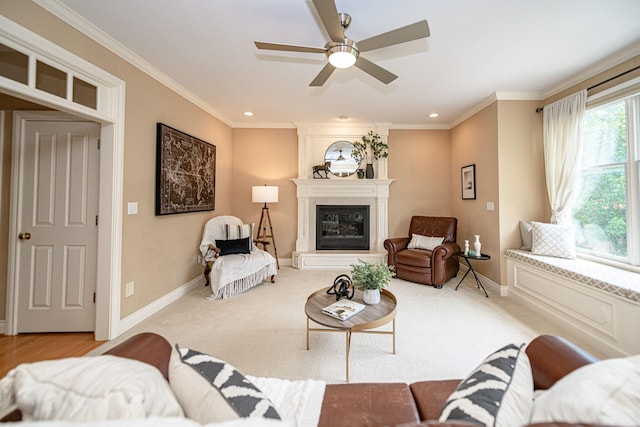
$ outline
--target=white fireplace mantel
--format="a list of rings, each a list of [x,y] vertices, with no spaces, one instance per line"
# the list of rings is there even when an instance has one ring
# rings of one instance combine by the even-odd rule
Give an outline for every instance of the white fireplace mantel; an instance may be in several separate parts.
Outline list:
[[[301,269],[341,269],[348,268],[359,259],[377,263],[385,262],[386,252],[383,246],[384,241],[388,236],[388,213],[389,187],[393,181],[392,179],[361,179],[357,180],[349,179],[292,179],[297,186],[298,212],[298,237],[296,241],[296,250],[292,255],[292,266]],[[345,204],[353,205],[361,204],[370,206],[370,249],[366,251],[315,251],[315,232],[316,206],[319,205],[330,204],[336,205]]]
[[[387,143],[390,123],[355,123],[351,124],[319,123],[298,123],[298,178],[293,180],[297,187],[298,212],[296,249],[292,254],[292,266],[301,269],[348,269],[360,259],[370,262],[380,263],[385,262],[386,254],[383,244],[388,235],[388,213],[389,187],[394,179],[388,179],[386,157],[374,161],[375,179],[357,179],[355,175],[347,177],[337,177],[330,175],[328,179],[313,179],[312,172],[313,165],[323,164],[326,149],[336,141],[355,141],[372,130],[380,135],[383,141]],[[368,250],[353,251],[341,250],[315,250],[315,231],[316,205],[369,205],[370,241]]]

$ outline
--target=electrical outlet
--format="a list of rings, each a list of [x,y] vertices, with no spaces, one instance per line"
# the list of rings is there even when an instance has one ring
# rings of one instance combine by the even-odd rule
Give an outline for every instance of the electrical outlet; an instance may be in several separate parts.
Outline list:
[[[494,209],[494,202],[487,202],[486,205],[487,210],[489,211],[493,211]]]
[[[129,297],[134,294],[135,288],[135,283],[134,281],[130,281],[125,284],[125,296],[128,297]]]

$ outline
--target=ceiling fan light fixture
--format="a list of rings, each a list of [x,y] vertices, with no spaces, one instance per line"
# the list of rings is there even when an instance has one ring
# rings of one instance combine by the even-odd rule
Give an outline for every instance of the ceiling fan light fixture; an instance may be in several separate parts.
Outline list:
[[[329,42],[327,45],[327,54],[329,62],[335,67],[343,69],[348,68],[354,65],[357,59],[359,54],[356,43],[352,40],[345,38],[344,42]]]

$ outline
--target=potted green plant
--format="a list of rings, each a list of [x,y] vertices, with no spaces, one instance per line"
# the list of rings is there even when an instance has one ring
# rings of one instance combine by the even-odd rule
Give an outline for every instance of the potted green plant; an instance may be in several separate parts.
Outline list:
[[[369,131],[368,134],[361,137],[361,141],[357,141],[353,142],[354,148],[352,155],[356,161],[360,163],[364,160],[366,163],[366,178],[370,179],[374,177],[373,164],[373,159],[388,158],[388,145],[384,142],[379,134]]]
[[[394,275],[393,267],[386,264],[374,264],[358,259],[360,264],[356,265],[352,264],[351,277],[353,283],[355,287],[363,291],[363,299],[366,304],[377,304],[380,300],[380,290],[388,285]]]

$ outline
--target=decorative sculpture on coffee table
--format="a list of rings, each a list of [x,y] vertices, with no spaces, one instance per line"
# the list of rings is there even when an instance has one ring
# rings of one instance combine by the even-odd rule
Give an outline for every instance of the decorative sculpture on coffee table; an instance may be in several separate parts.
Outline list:
[[[344,297],[351,299],[353,298],[355,289],[350,277],[344,274],[337,277],[336,278],[331,288],[327,290],[327,294],[336,294],[336,300],[339,300]]]

